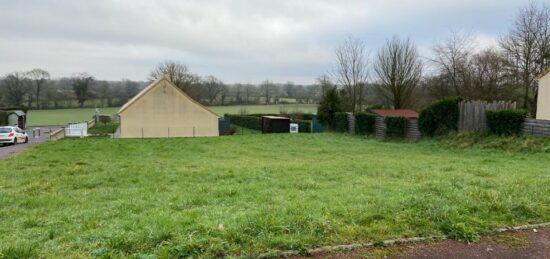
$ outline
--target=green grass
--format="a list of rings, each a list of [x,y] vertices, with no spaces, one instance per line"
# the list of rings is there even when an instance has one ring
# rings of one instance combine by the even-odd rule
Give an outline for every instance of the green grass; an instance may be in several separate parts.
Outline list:
[[[210,138],[124,140],[102,139],[67,139],[35,146],[16,157],[0,161],[0,252],[6,257],[114,257],[155,255],[161,258],[225,255],[252,256],[277,249],[304,249],[318,246],[382,240],[392,238],[449,234],[458,239],[472,241],[485,231],[499,227],[550,221],[550,155],[542,152],[534,153],[505,152],[496,150],[448,148],[435,141],[426,141],[415,144],[388,142],[336,134],[259,134]]]
[[[232,124],[231,123],[231,128],[235,129],[235,134],[233,135],[244,135],[257,134],[261,134],[261,131],[247,128]]]
[[[65,125],[69,123],[89,121],[95,113],[95,108],[84,108],[82,109],[69,109],[47,110],[33,110],[29,111],[27,122],[29,126],[60,125]],[[253,105],[231,106],[212,106],[208,108],[221,116],[226,113],[237,114],[244,111],[247,113],[269,113],[292,112],[298,112],[307,113],[316,112],[317,108],[317,105],[309,104],[285,104],[281,105]],[[100,114],[115,114],[118,112],[119,108],[100,108]]]
[[[468,148],[473,147],[477,148],[503,150],[517,152],[541,152],[550,153],[550,138],[526,136],[501,136],[484,134],[474,133],[461,133],[459,134],[451,134],[448,136],[438,138],[440,142],[451,147],[460,148]]]

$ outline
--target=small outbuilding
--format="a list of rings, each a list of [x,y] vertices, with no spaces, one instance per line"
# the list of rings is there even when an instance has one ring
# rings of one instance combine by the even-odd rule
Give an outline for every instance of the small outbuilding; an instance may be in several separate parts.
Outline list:
[[[290,131],[290,120],[289,118],[274,116],[263,116],[261,121],[262,127],[262,133],[289,133]]]
[[[125,138],[158,138],[181,137],[196,137],[219,136],[219,116],[190,97],[175,85],[168,78],[164,77],[153,82],[129,101],[119,110],[118,114],[120,118],[120,127],[116,137]]]
[[[403,117],[407,119],[407,124],[405,132],[405,136],[407,139],[415,141],[420,139],[421,136],[418,127],[418,119],[419,115],[416,111],[408,109],[398,109],[394,110],[390,109],[380,109],[371,111],[376,115],[375,127],[375,131],[376,137],[381,138],[386,138],[386,126],[385,119],[388,117]]]
[[[26,113],[20,110],[16,110],[14,111],[10,111],[8,114],[8,125],[11,126],[16,126],[22,129],[25,129],[26,127]]]
[[[541,120],[550,120],[550,68],[538,77],[538,95],[537,110],[536,119]]]

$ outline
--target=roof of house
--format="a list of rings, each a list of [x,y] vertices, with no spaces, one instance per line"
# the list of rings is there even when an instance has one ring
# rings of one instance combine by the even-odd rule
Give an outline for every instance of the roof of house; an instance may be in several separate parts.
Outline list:
[[[376,109],[378,110],[373,110],[374,113],[382,117],[405,117],[409,119],[416,119],[420,116],[419,115],[416,111],[408,109],[398,109],[394,110],[390,109]]]
[[[550,73],[550,67],[549,67],[545,69],[543,73],[542,73],[536,77],[537,80],[540,79]]]
[[[187,98],[207,111],[218,117],[220,116],[198,102],[189,96],[179,88],[171,82],[167,76],[164,76],[164,77],[157,79],[131,99],[119,109],[118,114],[122,113],[123,112],[140,99],[144,96],[156,86],[162,82],[166,82],[169,86],[174,87],[174,88],[178,90],[176,91],[183,95]]]
[[[18,110],[10,112],[10,114],[16,114],[18,116],[24,116],[26,115],[23,111]]]

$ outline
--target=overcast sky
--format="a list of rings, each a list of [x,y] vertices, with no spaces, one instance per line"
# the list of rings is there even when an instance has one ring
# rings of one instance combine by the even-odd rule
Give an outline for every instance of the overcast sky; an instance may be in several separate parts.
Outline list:
[[[519,7],[526,4],[527,0],[300,0],[85,0],[0,0],[0,73],[29,70],[38,67],[48,70],[55,77],[69,76],[76,72],[87,72],[99,79],[114,80],[122,79],[145,80],[153,67],[163,60],[173,60],[187,64],[192,71],[202,75],[212,74],[227,82],[257,83],[266,79],[278,82],[310,83],[331,68],[334,58],[334,49],[340,45],[347,36],[363,39],[374,52],[386,39],[396,35],[413,39],[424,56],[429,55],[430,46],[436,41],[444,39],[451,29],[469,31],[475,35],[481,46],[489,46],[510,27]]]

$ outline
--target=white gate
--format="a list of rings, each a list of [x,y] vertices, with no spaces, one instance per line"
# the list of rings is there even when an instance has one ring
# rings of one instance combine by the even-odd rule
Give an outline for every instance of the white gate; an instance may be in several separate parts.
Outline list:
[[[88,135],[87,131],[88,127],[88,124],[86,123],[79,123],[75,124],[69,124],[67,128],[65,128],[65,136],[68,137],[81,137],[81,138],[89,136]]]

